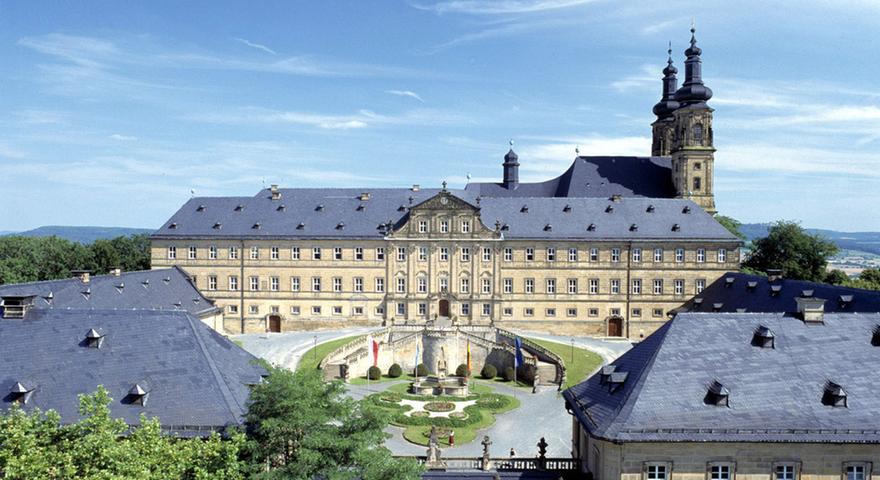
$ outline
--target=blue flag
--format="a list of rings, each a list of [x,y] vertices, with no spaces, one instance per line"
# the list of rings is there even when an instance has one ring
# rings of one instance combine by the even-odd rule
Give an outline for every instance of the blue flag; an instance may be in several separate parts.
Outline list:
[[[519,367],[523,365],[524,361],[521,348],[522,346],[521,338],[517,337],[515,339],[516,354],[515,352],[515,367]]]

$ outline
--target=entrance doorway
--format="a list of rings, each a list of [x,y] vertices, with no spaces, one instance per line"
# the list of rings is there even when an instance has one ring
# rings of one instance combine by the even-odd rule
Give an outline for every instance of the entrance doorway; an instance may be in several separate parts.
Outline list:
[[[441,299],[439,302],[438,308],[439,312],[439,316],[444,317],[449,317],[449,301],[445,299]]]
[[[281,333],[281,319],[280,315],[270,315],[268,318],[268,331],[274,333]]]
[[[610,317],[607,322],[608,323],[607,330],[607,335],[611,337],[619,337],[623,336],[623,319],[620,317]]]

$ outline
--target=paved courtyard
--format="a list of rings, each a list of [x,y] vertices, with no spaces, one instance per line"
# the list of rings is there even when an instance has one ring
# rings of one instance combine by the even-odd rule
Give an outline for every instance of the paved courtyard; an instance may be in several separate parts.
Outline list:
[[[522,402],[520,408],[496,416],[496,422],[490,427],[479,432],[476,440],[467,444],[444,449],[443,456],[480,456],[482,449],[479,440],[485,435],[489,435],[493,443],[491,449],[493,456],[506,456],[512,447],[519,457],[534,457],[537,453],[537,443],[543,435],[548,444],[548,455],[566,457],[570,455],[571,435],[571,416],[566,412],[561,395],[554,389],[545,389],[534,394],[529,391],[492,383],[498,393],[514,395]],[[273,363],[294,369],[302,355],[314,346],[316,339],[319,344],[339,338],[368,333],[371,328],[352,328],[340,330],[237,335],[234,339],[241,341],[246,350]],[[570,345],[573,339],[575,346],[591,350],[601,355],[605,362],[610,362],[628,350],[632,345],[625,340],[550,335],[541,333],[518,331],[522,335]],[[425,447],[413,445],[402,438],[403,428],[391,426],[386,430],[393,435],[385,444],[396,455],[424,455]],[[357,399],[385,390],[396,382],[384,382],[368,385],[349,385],[349,394]]]

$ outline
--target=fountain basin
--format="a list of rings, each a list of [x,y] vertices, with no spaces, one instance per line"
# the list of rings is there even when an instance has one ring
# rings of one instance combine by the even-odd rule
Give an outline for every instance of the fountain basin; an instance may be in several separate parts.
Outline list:
[[[454,376],[447,377],[433,376],[417,377],[411,384],[410,391],[416,395],[444,395],[460,397],[466,397],[469,393],[467,378]]]

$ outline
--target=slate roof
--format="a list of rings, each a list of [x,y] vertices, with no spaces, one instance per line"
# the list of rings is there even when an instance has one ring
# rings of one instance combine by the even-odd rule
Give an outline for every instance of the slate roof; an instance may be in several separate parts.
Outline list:
[[[35,385],[36,389],[24,407],[56,410],[66,424],[78,420],[78,395],[94,392],[99,384],[108,389],[113,401],[110,406],[113,417],[123,419],[128,425],[138,425],[140,414],[158,418],[166,431],[186,436],[203,435],[241,422],[249,392],[248,385],[259,383],[264,370],[253,364],[254,357],[186,312],[160,311],[80,310],[40,309],[30,311],[24,320],[0,319],[0,410],[11,407],[9,393],[16,382]],[[135,383],[143,386],[149,393],[145,407],[126,403],[126,396]],[[89,348],[83,344],[86,331],[102,329],[105,336],[100,348]]]
[[[409,209],[438,194],[440,189],[328,189],[280,189],[281,200],[272,200],[269,190],[263,190],[253,197],[209,197],[193,198],[185,204],[154,234],[152,238],[301,238],[305,239],[364,238],[383,238],[382,225],[390,222],[399,227],[407,218]],[[738,241],[727,230],[690,200],[658,198],[622,198],[614,203],[607,197],[556,198],[552,197],[478,197],[470,190],[447,190],[452,195],[480,209],[481,219],[488,228],[493,229],[497,220],[507,226],[502,231],[505,238],[522,239],[711,239]],[[370,200],[359,200],[362,192],[370,192]]]
[[[849,314],[825,313],[824,324],[808,324],[788,313],[681,313],[612,363],[617,372],[627,372],[628,376],[619,390],[612,392],[598,374],[565,391],[563,395],[581,424],[594,436],[620,442],[656,441],[661,442],[809,442],[880,443],[880,395],[876,387],[876,372],[880,366],[880,347],[872,346],[872,333],[880,322],[880,314],[853,313]],[[828,380],[840,384],[847,394],[847,407],[834,407],[823,404],[823,390]],[[705,403],[708,387],[715,380],[729,390],[729,407]],[[760,325],[769,328],[774,334],[775,348],[763,348],[751,345],[754,333]]]
[[[746,312],[792,312],[797,310],[796,298],[801,297],[806,293],[818,298],[826,299],[825,312],[880,312],[880,291],[874,291],[798,280],[780,279],[771,282],[768,277],[734,272],[728,272],[710,285],[700,294],[696,296],[699,300],[690,299],[677,311],[736,312],[742,308]]]
[[[471,183],[466,186],[467,191],[485,197],[586,197],[601,198],[616,195],[627,197],[674,198],[676,194],[672,181],[671,157],[579,156],[565,172],[557,177],[543,182],[529,183],[520,183],[516,189],[510,190],[504,187],[502,183]]]
[[[120,276],[110,275],[90,276],[90,283],[83,283],[79,278],[71,278],[18,284],[0,285],[0,298],[8,296],[35,296],[34,309],[120,309],[129,310],[138,309],[183,310],[197,316],[216,313],[217,308],[193,286],[186,272],[177,267],[129,272],[123,272]]]

